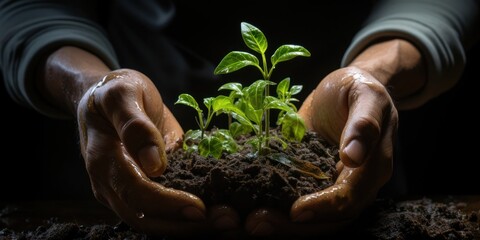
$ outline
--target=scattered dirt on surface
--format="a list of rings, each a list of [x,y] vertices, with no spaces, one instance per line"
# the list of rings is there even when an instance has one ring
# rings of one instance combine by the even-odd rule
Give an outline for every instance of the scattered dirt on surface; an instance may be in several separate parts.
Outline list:
[[[370,208],[366,209],[363,215],[349,227],[337,235],[329,236],[319,236],[319,238],[306,238],[310,239],[323,239],[327,240],[350,239],[404,240],[416,239],[435,240],[469,240],[480,239],[480,211],[476,210],[465,211],[466,204],[462,202],[435,201],[430,198],[418,198],[420,199],[408,200],[378,199]],[[13,239],[17,240],[30,239],[46,239],[65,240],[78,239],[93,240],[97,239],[166,240],[175,240],[176,238],[165,236],[149,236],[135,231],[123,222],[116,224],[98,224],[94,225],[82,224],[53,218],[47,220],[35,228],[28,230],[13,230],[6,228],[0,229],[0,239]],[[16,213],[8,210],[8,214],[0,215],[1,221]],[[243,237],[239,239],[249,239]]]

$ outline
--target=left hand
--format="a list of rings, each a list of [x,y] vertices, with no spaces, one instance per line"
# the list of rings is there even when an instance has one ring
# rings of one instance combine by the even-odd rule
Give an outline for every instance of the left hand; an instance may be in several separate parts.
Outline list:
[[[392,172],[393,149],[398,119],[397,110],[386,88],[374,77],[366,71],[356,67],[346,67],[333,72],[323,79],[302,105],[299,111],[305,121],[308,128],[317,132],[333,144],[339,146],[340,161],[336,164],[339,175],[334,185],[324,190],[300,197],[293,205],[290,212],[290,216],[271,209],[259,209],[248,216],[246,223],[246,229],[248,233],[258,236],[273,235],[287,235],[304,236],[333,233],[346,226],[358,217],[362,210],[370,204],[376,197],[378,190],[390,179]]]

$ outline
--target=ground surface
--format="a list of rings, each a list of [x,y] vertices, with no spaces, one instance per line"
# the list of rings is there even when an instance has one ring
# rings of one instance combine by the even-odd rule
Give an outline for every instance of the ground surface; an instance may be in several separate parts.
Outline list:
[[[321,239],[375,239],[384,240],[433,239],[437,240],[450,239],[480,239],[480,198],[476,197],[474,201],[464,202],[447,198],[437,201],[430,198],[424,197],[408,200],[378,199],[355,223],[340,234],[333,236],[322,236]],[[90,224],[77,220],[58,218],[50,218],[43,216],[44,220],[32,226],[33,218],[22,216],[22,210],[9,207],[4,207],[0,213],[0,239],[55,239],[59,240],[82,239],[116,239],[175,240],[175,238],[164,236],[153,237],[135,231],[121,221],[107,223],[98,223],[100,219],[96,219],[97,224]],[[24,226],[29,225],[28,229],[6,227],[7,222],[20,214],[23,221]],[[42,212],[38,208],[36,212]],[[33,216],[32,211],[28,215]]]
[[[165,185],[190,192],[202,198],[207,205],[222,203],[229,204],[238,210],[241,216],[258,207],[268,206],[287,211],[293,202],[300,196],[331,186],[336,178],[335,162],[339,160],[337,150],[312,133],[308,133],[302,143],[296,143],[285,149],[273,142],[271,146],[271,154],[261,157],[253,157],[251,149],[245,148],[240,152],[220,160],[193,155],[186,157],[183,150],[170,154],[169,165],[164,176],[155,180]],[[471,201],[462,201],[458,199],[443,198],[439,200],[424,197],[407,199],[379,199],[356,221],[342,232],[332,236],[321,236],[321,239],[373,239],[386,240],[431,239],[439,240],[448,239],[480,239],[480,196]],[[0,239],[55,239],[59,240],[76,239],[160,239],[165,240],[174,238],[167,236],[149,236],[135,231],[116,218],[106,221],[107,212],[97,213],[92,206],[73,207],[69,205],[51,204],[49,208],[39,203],[28,211],[8,205],[3,205],[0,214]],[[330,177],[319,180],[319,170]],[[247,239],[240,232],[240,239]],[[54,217],[60,213],[64,217]]]

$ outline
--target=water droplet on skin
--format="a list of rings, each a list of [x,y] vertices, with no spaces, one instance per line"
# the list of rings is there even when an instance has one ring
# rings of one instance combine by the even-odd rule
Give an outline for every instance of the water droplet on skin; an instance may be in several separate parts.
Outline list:
[[[136,216],[140,219],[144,218],[144,216],[145,216],[143,212],[138,212],[137,211]]]

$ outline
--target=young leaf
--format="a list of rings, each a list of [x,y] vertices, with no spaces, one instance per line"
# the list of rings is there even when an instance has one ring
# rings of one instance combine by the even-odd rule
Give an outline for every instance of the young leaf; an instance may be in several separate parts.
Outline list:
[[[232,117],[235,119],[241,124],[251,129],[254,129],[256,133],[257,131],[258,133],[258,126],[255,126],[246,116],[246,114],[237,114],[236,112],[232,112]]]
[[[264,54],[268,46],[268,43],[266,38],[262,31],[256,27],[248,23],[242,21],[241,26],[241,34],[244,41],[247,46],[251,49],[259,53]]]
[[[235,107],[231,101],[231,100],[229,97],[221,95],[218,96],[213,99],[212,103],[212,107],[214,112],[226,112],[230,111],[232,110],[230,109]]]
[[[201,138],[202,131],[198,129],[194,130],[189,130],[184,134],[183,149],[186,150],[187,150],[195,146],[196,148],[196,144],[195,143],[199,141]]]
[[[277,86],[276,92],[279,99],[284,100],[288,97],[288,93],[290,85],[290,78],[286,77],[288,78],[283,79]]]
[[[214,71],[214,74],[227,74],[238,70],[247,66],[254,66],[260,69],[259,62],[258,58],[250,53],[238,51],[233,51],[229,53],[220,61],[220,62]]]
[[[213,97],[206,97],[208,98],[204,98],[203,101],[203,102],[207,109],[211,109],[214,99]]]
[[[220,95],[215,98],[212,105],[213,107],[213,111],[219,113],[235,113],[238,115],[242,115],[240,116],[245,117],[245,115],[243,111],[242,111],[232,103],[230,98],[225,96]]]
[[[229,130],[232,136],[233,137],[235,138],[241,135],[250,133],[252,131],[252,127],[249,125],[245,124],[241,124],[238,122],[234,122],[229,126]]]
[[[284,102],[275,97],[271,96],[266,96],[264,102],[264,109],[277,109],[283,111],[290,111],[292,110],[291,107]]]
[[[262,122],[262,117],[264,112],[263,109],[256,109],[250,104],[249,103],[246,107],[245,112],[246,117],[251,121],[258,125],[260,125]]]
[[[272,66],[275,66],[277,63],[289,60],[298,56],[302,56],[307,57],[311,56],[310,52],[305,48],[301,46],[295,45],[281,45],[275,52],[271,57],[271,60]]]
[[[275,85],[275,83],[270,81],[264,80],[257,80],[245,89],[248,100],[252,105],[255,109],[261,109],[263,108],[265,93],[265,87],[268,85]]]
[[[222,153],[222,142],[216,137],[210,136],[208,136],[203,139],[199,142],[198,149],[201,156],[207,157],[210,155],[215,158],[219,159]]]
[[[243,96],[242,88],[242,84],[240,83],[230,82],[232,83],[227,83],[221,86],[218,90],[229,90],[233,92],[235,97],[238,97]]]
[[[193,108],[199,112],[201,113],[202,111],[199,107],[198,103],[197,102],[191,95],[187,94],[183,93],[185,94],[180,94],[177,101],[176,100],[175,104],[183,104],[189,106]]]
[[[303,88],[303,86],[301,85],[293,85],[290,90],[290,94],[293,95],[295,95],[299,93]]]
[[[237,152],[238,148],[238,146],[236,142],[228,130],[224,129],[217,129],[219,130],[215,131],[214,136],[218,138],[222,143],[222,150],[228,153],[232,153]]]
[[[304,122],[300,115],[295,112],[291,111],[286,113],[283,117],[282,124],[282,134],[287,140],[292,141],[297,140],[295,141],[300,141],[302,140],[304,136],[306,131],[306,127]]]

